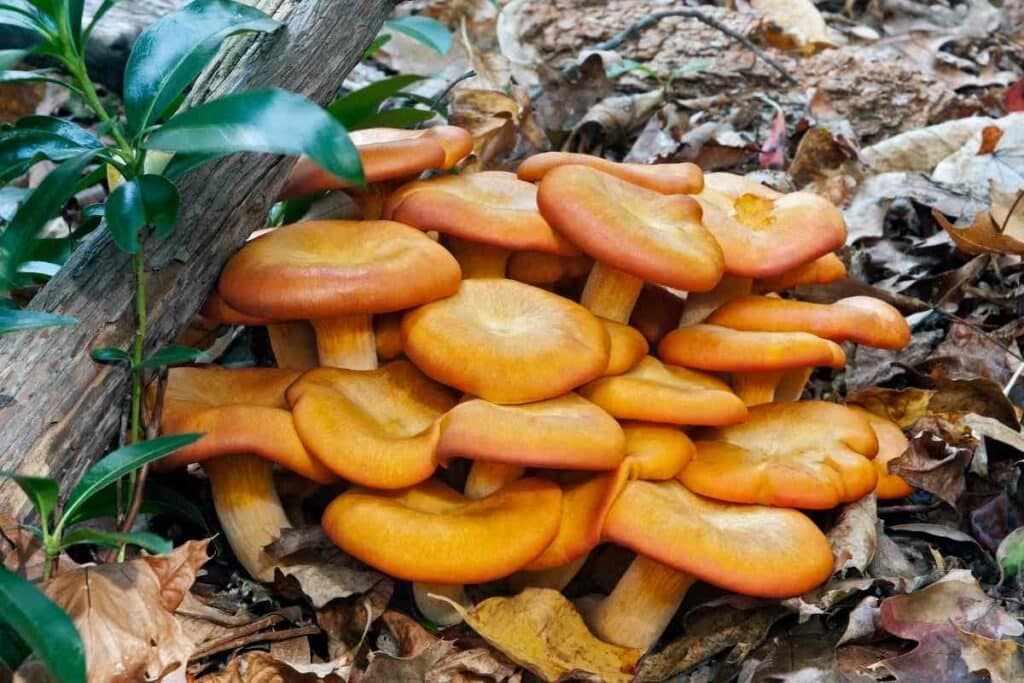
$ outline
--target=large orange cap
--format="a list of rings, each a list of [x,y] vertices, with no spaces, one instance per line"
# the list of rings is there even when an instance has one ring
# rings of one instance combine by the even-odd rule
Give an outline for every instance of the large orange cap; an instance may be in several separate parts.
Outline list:
[[[568,165],[578,165],[590,167],[629,182],[663,194],[692,194],[702,191],[704,184],[704,178],[700,167],[695,164],[686,162],[680,163],[647,164],[614,162],[600,157],[577,153],[555,152],[545,152],[528,158],[518,167],[518,177],[530,182],[540,181],[551,170],[557,167]]]
[[[839,210],[827,200],[814,194],[800,192],[783,195],[752,181],[728,173],[713,173],[706,176],[704,190],[696,197],[704,210],[704,224],[720,243],[725,256],[726,272],[746,277],[763,278],[775,276],[826,254],[844,244],[846,237],[845,223]]]
[[[249,315],[231,307],[216,290],[209,294],[198,315],[219,325],[229,325],[256,326],[269,324],[274,322],[264,317]]]
[[[598,318],[578,304],[541,289],[510,280],[498,279],[472,279],[463,281],[456,295],[415,309],[406,315],[402,324],[403,347],[407,356],[428,375],[443,383],[495,403],[510,404],[538,401],[564,394],[602,374],[608,365],[609,353],[608,335]]]
[[[732,300],[714,312],[705,322],[741,330],[788,332],[803,331],[838,342],[847,341],[869,346],[888,349],[901,349],[910,341],[910,329],[904,317],[891,305],[872,297],[858,296],[842,299],[832,304],[811,303],[766,296],[748,296]]]
[[[293,225],[273,232],[247,243],[226,265],[221,275],[219,291],[229,305],[248,314],[283,320],[332,318],[355,314],[388,312],[410,307],[452,294],[457,290],[461,275],[457,262],[445,249],[418,230],[392,221],[312,221]]]
[[[911,495],[914,490],[901,476],[889,472],[888,466],[889,462],[905,454],[909,446],[909,442],[900,427],[890,420],[857,406],[847,406],[867,419],[876,434],[879,444],[878,455],[872,460],[879,476],[875,494],[879,500],[902,498]]]
[[[740,330],[708,324],[698,324],[675,330],[664,337],[658,347],[659,356],[666,362],[706,371],[721,372],[761,372],[833,365],[838,361],[845,363],[845,355],[835,343],[805,332],[759,332]]]
[[[353,132],[349,134],[359,153],[366,181],[370,183],[407,178],[432,169],[449,169],[472,151],[473,140],[469,131],[453,126],[441,126],[422,130],[371,128]],[[280,196],[281,200],[323,191],[351,187],[350,183],[327,172],[304,155],[298,160]]]
[[[755,291],[759,293],[777,292],[801,285],[818,284],[827,284],[846,278],[847,272],[845,265],[835,253],[829,253],[814,260],[786,271],[776,276],[759,280],[754,283]]]
[[[586,255],[563,256],[537,251],[517,251],[510,255],[507,264],[507,276],[511,279],[538,286],[553,285],[564,280],[583,277],[588,274],[594,261]]]
[[[648,354],[649,346],[645,337],[637,330],[625,324],[601,318],[601,321],[609,335],[610,345],[610,352],[608,364],[604,375],[614,375],[624,373],[633,367]]]
[[[561,515],[561,490],[556,484],[538,477],[513,481],[487,498],[469,499],[436,480],[429,480],[412,488],[391,492],[353,489],[336,498],[323,513],[322,525],[328,537],[346,552],[389,575],[405,580],[449,584],[479,583],[502,578],[521,568],[542,552],[558,532]]]
[[[576,470],[610,470],[617,467],[625,455],[625,437],[618,423],[600,408],[575,394],[571,393],[554,399],[515,406],[504,406],[477,399],[461,402],[443,418],[437,453],[441,462],[457,457],[529,467]]]
[[[317,482],[328,483],[335,479],[334,475],[308,452],[297,435],[285,397],[285,390],[298,376],[299,372],[270,368],[229,369],[216,367],[204,368],[181,367],[169,369],[161,417],[162,434],[203,433],[203,438],[159,461],[159,468],[168,469],[225,455],[257,455]]]
[[[434,472],[439,417],[455,403],[445,388],[428,379],[407,361],[395,361],[375,370],[363,371],[332,368],[318,368],[307,372],[287,390],[287,399],[292,406],[295,428],[306,447],[331,470],[349,481],[379,489],[391,489],[409,486],[427,479]]]
[[[870,461],[878,451],[879,443],[871,426],[863,416],[840,405],[817,401],[760,404],[749,408],[749,418],[744,424],[702,431],[695,435],[697,453],[680,475],[681,480],[690,490],[705,496],[725,501],[811,509],[825,509],[861,498],[874,490],[877,480],[876,468]]]
[[[512,172],[488,171],[473,174],[444,176],[405,184],[392,194],[385,205],[383,216],[423,230],[432,230],[469,241],[514,250],[529,250],[562,255],[578,253],[568,242],[554,231],[537,209],[537,187],[531,183],[520,181]]]
[[[833,557],[827,538],[809,518],[795,510],[749,505],[734,505],[711,500],[692,493],[676,480],[660,482],[634,481],[627,483],[605,519],[604,538],[711,584],[746,595],[767,598],[787,598],[807,592],[827,580],[833,570]]]
[[[651,356],[647,356],[628,372],[620,375],[600,378],[582,387],[578,392],[617,418],[681,425],[726,425],[743,421],[747,415],[746,407],[724,382],[708,375],[678,367],[667,366]]]
[[[724,262],[721,248],[701,222],[700,206],[690,197],[679,195],[663,195],[585,166],[571,165],[553,168],[541,181],[537,199],[541,212],[551,225],[582,251],[600,261],[643,280],[689,291],[706,291],[712,289],[723,274]]]
[[[623,465],[627,470],[627,479],[660,480],[675,478],[692,458],[695,452],[695,446],[688,436],[677,428],[661,424],[628,421],[621,424],[626,437],[627,455]]]

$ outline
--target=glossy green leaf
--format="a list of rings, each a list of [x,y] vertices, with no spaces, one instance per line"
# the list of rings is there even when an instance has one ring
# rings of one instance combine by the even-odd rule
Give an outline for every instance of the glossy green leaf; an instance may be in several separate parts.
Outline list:
[[[10,69],[21,63],[30,52],[29,50],[19,49],[2,49],[0,52],[0,69],[5,70]]]
[[[0,5],[0,23],[25,29],[39,34],[47,40],[55,34],[55,28],[51,20],[39,13],[37,9],[30,4],[21,0],[4,0]]]
[[[444,24],[434,19],[418,16],[409,16],[386,21],[385,28],[394,31],[402,33],[443,55],[448,53],[452,43],[452,36]]]
[[[23,475],[12,472],[0,471],[0,478],[8,478],[14,481],[27,496],[43,522],[47,524],[50,517],[58,502],[59,490],[55,480],[48,478]]]
[[[38,311],[0,308],[0,335],[20,331],[56,326],[70,325],[77,324],[77,320],[70,317],[51,314]]]
[[[62,683],[86,683],[86,661],[82,640],[72,621],[65,612],[32,583],[0,565],[0,614],[7,625],[28,647],[46,668],[53,680]]]
[[[410,128],[434,118],[437,113],[427,110],[408,107],[389,109],[370,116],[365,119],[353,129],[357,130],[376,127],[405,128]]]
[[[18,274],[47,280],[55,276],[61,268],[60,264],[37,260],[31,260],[20,263],[17,269]]]
[[[31,653],[28,647],[14,631],[2,620],[0,620],[0,670],[5,668],[13,672]]]
[[[369,117],[377,113],[382,104],[408,86],[425,78],[417,75],[403,74],[387,78],[360,89],[351,92],[337,99],[327,106],[327,110],[340,122],[347,128],[352,129]]]
[[[201,357],[203,352],[198,349],[183,345],[174,344],[161,349],[145,360],[139,366],[143,368],[153,368],[191,363]]]
[[[0,128],[0,181],[7,180],[25,172],[31,164],[40,159],[48,159],[56,162],[66,160],[92,150],[98,150],[103,147],[102,142],[86,130],[70,122],[48,116],[29,116],[21,119],[13,126]]]
[[[253,7],[229,0],[195,0],[184,7],[163,17],[149,26],[135,41],[126,66],[123,96],[129,135],[138,135],[186,89],[215,55],[223,41],[231,35],[242,32],[267,32],[276,30],[281,23]]]
[[[169,179],[176,180],[189,171],[200,166],[223,156],[221,153],[197,154],[190,154],[178,153],[173,156],[163,171],[162,174]]]
[[[190,523],[205,532],[210,531],[201,510],[196,505],[174,489],[164,486],[151,478],[146,482],[145,495],[139,511],[144,514],[162,514]],[[119,513],[117,485],[116,482],[91,497],[74,511],[73,515],[64,517],[65,525],[70,526],[89,520],[105,517],[114,517]]]
[[[156,235],[162,239],[169,234],[177,218],[180,204],[180,196],[174,184],[162,176],[147,174],[138,178],[124,182],[115,189],[106,200],[104,214],[107,226],[117,246],[125,252],[136,253],[139,247],[139,233],[146,224],[154,225]]]
[[[0,71],[0,84],[5,84],[23,82],[47,82],[56,84],[72,90],[76,90],[72,85],[56,76],[56,72],[44,70],[33,71],[11,70]]]
[[[84,4],[84,0],[58,0],[58,2],[66,3],[66,15],[69,33],[72,37],[76,45],[80,47],[84,44],[82,30]]]
[[[322,108],[302,96],[282,90],[269,90],[238,93],[208,102],[178,114],[150,135],[146,146],[150,148],[192,154],[229,154],[237,152],[257,152],[294,155],[304,154],[333,174],[356,184],[363,183],[362,166],[356,149],[343,126]]]
[[[14,215],[20,202],[29,194],[30,190],[25,188],[9,186],[0,188],[0,221],[6,222],[10,220]]]
[[[125,362],[130,364],[132,360],[131,355],[125,350],[109,347],[91,349],[90,356],[97,362],[104,363],[112,363]]]
[[[366,49],[362,56],[363,59],[367,59],[371,57],[392,39],[390,34],[378,34]]]
[[[123,476],[149,462],[156,460],[192,443],[201,438],[202,434],[178,434],[154,439],[124,446],[107,455],[90,468],[69,495],[64,510],[65,517],[73,516],[75,510],[92,496]]]
[[[87,528],[79,528],[65,534],[60,544],[61,550],[72,546],[86,544],[113,547],[119,547],[123,545],[132,545],[137,546],[155,554],[166,554],[172,550],[172,543],[156,534],[145,532],[110,532]]]

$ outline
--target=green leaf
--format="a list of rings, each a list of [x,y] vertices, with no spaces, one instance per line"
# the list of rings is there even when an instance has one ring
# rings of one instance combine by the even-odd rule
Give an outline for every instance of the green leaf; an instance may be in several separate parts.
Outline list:
[[[40,35],[48,42],[51,37],[55,35],[56,29],[51,20],[43,15],[33,6],[22,0],[6,0],[0,3],[0,25],[5,24],[25,29]]]
[[[164,436],[122,447],[107,455],[90,468],[69,495],[64,510],[64,517],[72,517],[76,509],[99,491],[123,476],[147,463],[154,461],[196,441],[201,438],[202,434],[177,434],[179,435]]]
[[[193,154],[229,154],[237,152],[256,152],[293,155],[305,154],[329,172],[356,184],[362,184],[364,180],[359,156],[344,127],[319,106],[300,95],[277,89],[236,93],[198,106],[178,114],[150,135],[146,146],[155,149]]]
[[[52,263],[44,261],[34,260],[29,260],[21,263],[18,267],[17,274],[48,280],[55,276],[61,268],[61,264]]]
[[[176,180],[189,171],[200,166],[223,156],[221,153],[195,154],[184,154],[180,153],[174,155],[162,173],[167,179]]]
[[[0,73],[0,84],[24,82],[47,82],[56,84],[77,92],[77,88],[75,88],[69,83],[54,76],[56,72],[45,70],[32,71],[14,70],[2,70]]]
[[[382,80],[347,94],[328,105],[326,110],[347,128],[352,129],[365,119],[377,113],[383,103],[413,83],[423,80],[423,76],[402,74]]]
[[[144,368],[153,368],[191,363],[201,357],[203,352],[198,349],[183,345],[174,344],[159,350],[147,359],[140,363],[139,367]]]
[[[31,654],[29,648],[13,630],[12,627],[8,626],[4,621],[0,620],[0,670],[5,668],[11,671],[16,670],[21,663]]]
[[[104,144],[88,131],[70,122],[47,116],[29,116],[21,119],[13,126],[0,128],[0,181],[9,179],[22,174],[37,160],[46,159],[57,162],[67,160],[91,150],[100,150]]]
[[[242,32],[268,32],[276,30],[281,24],[255,8],[228,0],[195,0],[179,10],[166,15],[149,26],[136,40],[127,62],[123,95],[129,135],[137,136],[183,92],[215,55],[223,41],[231,35]]]
[[[19,49],[4,49],[0,51],[0,69],[5,70],[10,69],[23,61],[23,60],[30,52],[29,50]]]
[[[432,49],[442,55],[446,54],[452,45],[452,35],[442,23],[434,19],[418,16],[409,16],[386,21],[384,25],[386,29],[402,33]]]
[[[0,470],[0,478],[8,478],[12,480],[19,486],[29,499],[43,522],[44,528],[57,504],[59,495],[59,490],[55,481],[49,478],[29,476]]]
[[[378,34],[373,40],[363,53],[362,58],[367,59],[371,57],[392,39],[390,34]]]
[[[127,253],[137,253],[139,245],[139,232],[147,224],[155,225],[155,234],[160,238],[165,238],[170,232],[177,218],[180,204],[180,196],[174,184],[162,176],[147,174],[135,179],[125,181],[114,190],[106,200],[104,214],[107,226],[117,246]]]
[[[175,490],[150,479],[146,484],[145,493],[140,512],[146,514],[159,514],[171,516],[181,520],[189,522],[204,531],[208,531],[208,526],[201,510],[193,503]],[[105,517],[114,517],[119,513],[118,502],[118,483],[116,482],[99,492],[77,508],[72,516],[64,515],[64,525],[71,526],[89,520]]]
[[[0,566],[0,614],[7,625],[28,647],[46,668],[53,680],[62,683],[86,683],[86,661],[82,640],[72,621],[65,612],[33,584],[20,576]]]
[[[996,553],[996,560],[1000,570],[1002,583],[1008,579],[1018,575],[1024,567],[1024,526],[1012,532],[1001,541]]]
[[[79,528],[65,534],[59,546],[62,550],[75,545],[91,544],[112,547],[119,547],[123,545],[135,545],[155,554],[166,554],[172,550],[172,543],[156,534],[145,532],[109,532],[88,528]]]
[[[80,47],[84,44],[82,29],[82,25],[84,5],[84,0],[58,0],[66,3],[66,14],[68,25],[69,34],[73,39],[76,45]]]
[[[79,322],[74,318],[36,311],[0,308],[0,335],[13,332],[54,326],[73,325]]]
[[[87,43],[96,25],[102,18],[119,0],[103,0],[103,1],[93,14],[90,22],[83,33],[82,42],[83,45]]]
[[[370,116],[353,128],[356,130],[376,127],[409,128],[434,118],[437,114],[432,111],[408,107],[389,109]]]
[[[110,363],[125,362],[131,365],[132,357],[128,352],[120,349],[109,347],[91,349],[90,355],[96,362],[105,363]]]
[[[9,187],[0,188],[0,221],[9,221],[15,213],[20,202],[29,194],[30,190],[26,188],[14,187]]]

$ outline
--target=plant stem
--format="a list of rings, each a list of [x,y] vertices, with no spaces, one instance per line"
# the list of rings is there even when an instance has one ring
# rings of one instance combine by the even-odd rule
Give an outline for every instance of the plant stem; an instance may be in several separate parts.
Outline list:
[[[133,257],[136,281],[135,298],[136,325],[132,353],[132,364],[131,409],[129,427],[129,435],[131,443],[136,443],[141,435],[141,407],[143,370],[140,366],[143,360],[144,346],[146,334],[147,319],[143,245],[140,239],[139,249]]]

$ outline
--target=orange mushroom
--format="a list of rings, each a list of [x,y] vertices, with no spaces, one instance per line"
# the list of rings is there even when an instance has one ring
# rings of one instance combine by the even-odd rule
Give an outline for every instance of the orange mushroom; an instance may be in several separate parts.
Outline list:
[[[295,224],[248,242],[224,267],[218,289],[228,305],[246,314],[277,320],[311,320],[316,332],[320,364],[357,369],[374,369],[378,363],[370,314],[401,310],[455,293],[461,279],[458,265],[449,253],[418,230],[390,221],[320,221]]]
[[[835,253],[829,253],[814,260],[786,271],[776,276],[757,280],[754,284],[755,293],[777,292],[801,285],[814,284],[828,284],[843,279],[848,275],[845,265]]]
[[[435,231],[448,237],[447,242],[455,255],[466,278],[504,277],[509,256],[512,251],[528,250],[562,256],[573,256],[577,251],[563,238],[554,232],[537,210],[537,189],[535,185],[517,179],[513,173],[488,171],[473,174],[439,177],[406,184],[393,193],[386,203],[383,216],[426,231]]]
[[[873,462],[878,474],[878,481],[875,491],[878,500],[887,500],[901,498],[911,495],[914,491],[913,487],[901,476],[891,473],[888,468],[889,462],[904,455],[909,447],[909,441],[899,426],[890,420],[857,406],[851,405],[847,407],[866,418],[877,436],[879,444],[878,453]]]
[[[201,316],[220,325],[265,326],[267,331],[277,367],[295,370],[304,370],[317,367],[318,361],[315,332],[307,321],[278,322],[245,314],[229,306],[223,299],[218,292],[214,291],[209,295],[200,312]]]
[[[586,276],[593,265],[593,260],[585,255],[563,256],[537,251],[519,251],[510,255],[507,265],[507,277],[512,279],[543,288],[552,288],[560,283]]]
[[[878,453],[879,441],[865,416],[840,405],[818,401],[759,404],[750,408],[748,420],[742,424],[700,431],[695,434],[696,454],[679,476],[686,487],[698,494],[723,501],[809,509],[827,509],[856,500],[876,489],[877,473],[871,459]]]
[[[647,164],[614,162],[601,157],[577,153],[557,152],[545,152],[529,157],[520,164],[517,173],[519,178],[526,181],[534,182],[542,180],[552,169],[567,165],[578,165],[590,167],[642,187],[664,194],[692,194],[700,192],[704,185],[704,178],[700,167],[695,164],[686,162],[678,163]]]
[[[649,348],[647,340],[639,331],[625,324],[603,319],[600,319],[609,336],[610,344],[610,349],[608,365],[604,373],[606,375],[616,375],[624,373],[636,366],[648,354]]]

